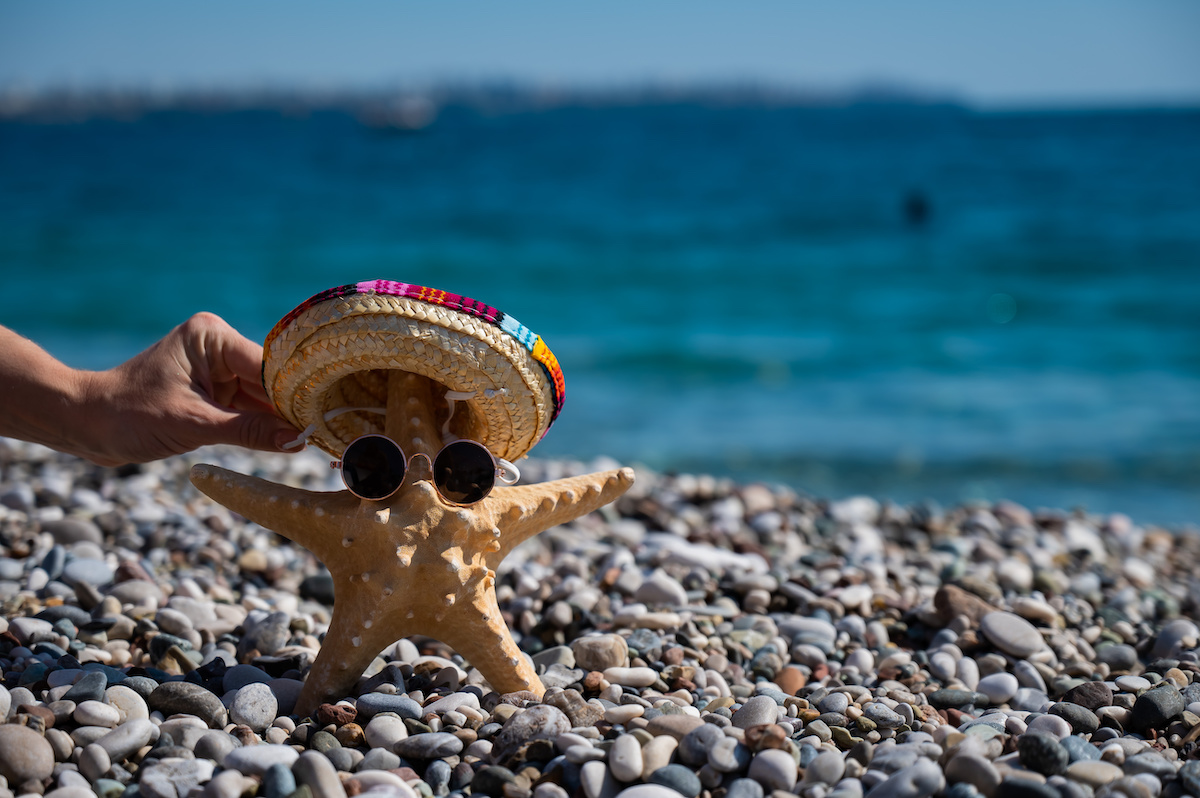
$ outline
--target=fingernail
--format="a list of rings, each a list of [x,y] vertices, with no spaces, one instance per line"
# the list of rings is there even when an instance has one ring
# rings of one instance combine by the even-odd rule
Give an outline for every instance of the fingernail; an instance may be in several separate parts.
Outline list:
[[[296,439],[298,435],[293,431],[283,430],[276,433],[274,440],[274,444],[278,450],[288,452],[294,452],[298,451],[300,447],[289,447]]]

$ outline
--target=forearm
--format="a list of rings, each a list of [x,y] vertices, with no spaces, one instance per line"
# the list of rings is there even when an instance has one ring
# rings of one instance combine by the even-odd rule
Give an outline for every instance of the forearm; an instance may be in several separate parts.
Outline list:
[[[31,341],[4,327],[0,327],[0,435],[38,443],[63,451],[85,455],[80,446],[80,430],[87,427],[85,395],[89,381],[89,373],[71,369]]]

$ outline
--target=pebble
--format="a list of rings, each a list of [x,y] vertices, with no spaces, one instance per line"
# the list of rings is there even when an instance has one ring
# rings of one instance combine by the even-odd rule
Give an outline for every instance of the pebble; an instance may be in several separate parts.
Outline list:
[[[463,747],[463,741],[455,735],[445,732],[433,732],[410,736],[403,739],[394,744],[393,751],[402,758],[425,760],[449,756],[459,753]]]
[[[1066,770],[1067,777],[1093,788],[1099,788],[1119,778],[1123,775],[1122,769],[1116,765],[1099,760],[1080,760],[1069,765]]]
[[[603,671],[604,678],[611,683],[633,688],[647,687],[655,683],[658,678],[658,673],[649,667],[610,667]]]
[[[226,709],[218,697],[200,685],[182,681],[161,683],[151,694],[147,702],[150,709],[162,712],[166,716],[177,714],[193,715],[204,720],[210,728],[220,728],[225,724],[227,717]]]
[[[887,778],[870,789],[866,794],[870,798],[925,798],[939,792],[944,788],[946,781],[941,769],[932,761],[922,758],[912,764],[893,773]]]
[[[260,682],[255,682],[246,685],[237,690],[236,694],[229,707],[229,717],[231,722],[247,726],[254,731],[261,733],[274,721],[278,713],[278,701],[268,685]]]
[[[215,769],[214,762],[202,759],[169,759],[139,770],[138,786],[141,794],[153,798],[176,798],[187,795],[193,789],[207,782],[212,778]]]
[[[1045,645],[1041,634],[1031,623],[1012,612],[999,611],[985,614],[979,623],[980,631],[991,643],[1004,652],[1019,659],[1025,659],[1040,651]]]
[[[388,751],[392,751],[396,743],[408,737],[407,727],[402,719],[394,715],[388,714],[380,714],[373,717],[364,729],[364,736],[372,749],[384,749]]]
[[[649,783],[656,784],[666,787],[687,798],[697,798],[702,788],[701,781],[693,770],[680,764],[670,764],[656,770],[651,773],[647,779]]]
[[[732,716],[732,722],[735,727],[743,729],[760,725],[774,723],[777,718],[779,705],[774,699],[766,696],[756,696],[747,700]]]
[[[641,743],[635,736],[628,734],[618,736],[608,752],[609,768],[614,778],[621,782],[631,782],[640,778],[644,765]]]
[[[0,725],[0,773],[14,786],[30,781],[40,781],[49,777],[53,770],[55,762],[54,752],[49,742],[39,733],[25,726],[10,724]]]
[[[986,696],[992,705],[1005,704],[1014,697],[1020,686],[1015,675],[1005,672],[1000,672],[981,677],[977,683],[976,690]]]
[[[796,784],[798,773],[798,764],[789,752],[778,749],[765,749],[755,754],[748,769],[748,777],[764,785],[764,790],[782,790],[789,793]]]
[[[300,754],[290,745],[260,744],[231,749],[225,756],[222,765],[226,768],[235,769],[246,775],[260,777],[273,765],[279,764],[291,769]]]
[[[570,643],[570,647],[575,659],[575,665],[587,671],[603,672],[610,668],[623,667],[628,663],[628,647],[624,637],[616,634],[603,634],[578,638]]]
[[[298,786],[307,786],[315,798],[346,798],[347,794],[335,768],[328,757],[314,751],[306,751],[299,756],[291,768]]]
[[[680,793],[664,785],[650,783],[636,785],[628,787],[620,791],[614,798],[680,798]],[[735,798],[742,798],[742,796],[735,796]]]

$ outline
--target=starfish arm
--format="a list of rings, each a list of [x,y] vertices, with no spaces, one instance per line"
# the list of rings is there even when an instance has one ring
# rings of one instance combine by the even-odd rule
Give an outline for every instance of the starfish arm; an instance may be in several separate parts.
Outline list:
[[[198,490],[236,513],[301,545],[327,564],[335,558],[341,546],[337,517],[354,512],[360,501],[347,492],[335,493],[313,492],[282,485],[207,464],[197,464],[191,469],[190,480]]]
[[[469,602],[456,605],[452,614],[432,635],[453,648],[483,675],[497,692],[504,693],[526,690],[535,693],[540,699],[545,689],[530,661],[518,647],[504,621],[498,606],[494,590],[489,583],[476,586],[474,598]]]
[[[336,700],[351,694],[358,680],[380,651],[404,635],[391,624],[380,624],[369,628],[363,624],[364,610],[361,601],[355,601],[356,596],[346,596],[345,602],[340,595],[335,603],[332,619],[318,655],[308,672],[296,706],[296,713],[302,717],[308,717],[322,703]]]
[[[613,470],[518,487],[498,488],[492,494],[502,493],[498,498],[498,525],[501,531],[499,552],[488,560],[497,563],[515,547],[531,537],[555,525],[566,523],[612,502],[632,486],[634,479],[634,470],[627,467]]]

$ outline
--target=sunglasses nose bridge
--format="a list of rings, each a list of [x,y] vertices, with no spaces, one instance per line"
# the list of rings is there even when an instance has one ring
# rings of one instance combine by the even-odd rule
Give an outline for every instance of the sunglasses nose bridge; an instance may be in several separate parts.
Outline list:
[[[420,452],[410,456],[406,463],[406,469],[409,474],[413,474],[416,479],[414,463],[417,460],[424,460],[425,466],[425,472],[419,475],[432,480],[433,474],[433,465],[432,460],[426,453]]]

